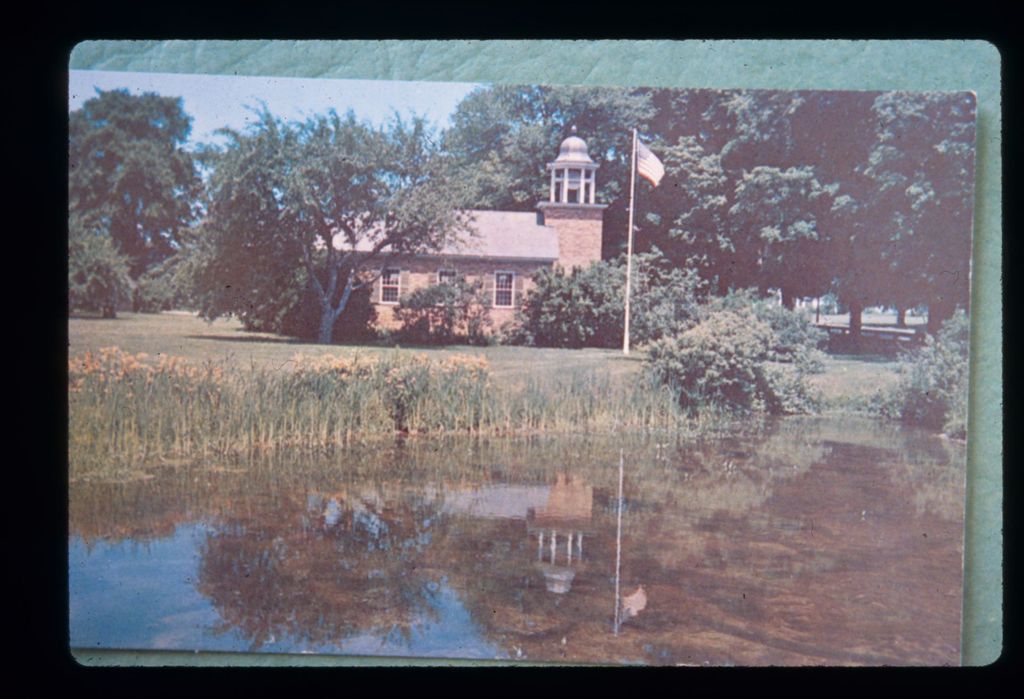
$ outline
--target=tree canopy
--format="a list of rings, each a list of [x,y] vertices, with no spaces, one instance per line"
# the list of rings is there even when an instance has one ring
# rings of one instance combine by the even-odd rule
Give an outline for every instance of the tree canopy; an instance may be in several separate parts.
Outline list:
[[[439,250],[448,240],[468,233],[460,211],[469,208],[528,211],[547,196],[546,164],[555,158],[561,140],[576,126],[597,165],[597,200],[605,204],[603,259],[611,260],[625,250],[632,129],[636,129],[665,165],[666,175],[657,189],[641,179],[637,185],[635,242],[638,253],[660,251],[669,267],[697,271],[708,290],[722,295],[731,289],[779,290],[787,306],[797,297],[834,293],[850,310],[853,327],[867,305],[928,306],[931,330],[969,299],[976,100],[968,93],[936,93],[719,90],[500,85],[477,88],[461,101],[442,135],[421,119],[394,120],[380,129],[334,112],[291,124],[265,111],[244,131],[224,130],[228,145],[209,151],[208,181],[199,180],[194,157],[185,147],[191,123],[180,99],[119,91],[100,92],[69,116],[69,222],[73,230],[74,302],[105,309],[125,295],[124,269],[146,307],[180,303],[182,279],[189,279],[204,317],[235,314],[250,328],[282,332],[300,316],[321,341],[369,316],[345,312],[353,298],[364,305],[375,275],[389,260]],[[88,288],[104,298],[83,300]]]
[[[69,116],[69,215],[88,222],[88,228],[110,238],[116,250],[127,257],[130,275],[135,279],[176,252],[181,230],[194,223],[201,185],[192,156],[184,147],[190,131],[190,118],[184,111],[182,99],[149,94],[133,95],[126,90],[100,91]]]
[[[605,218],[605,259],[624,251],[628,197],[630,134],[635,127],[664,163],[667,173],[659,188],[638,184],[635,243],[639,251],[659,249],[677,266],[695,270],[719,292],[748,287],[780,290],[788,305],[796,297],[835,292],[859,320],[860,308],[876,303],[905,308],[927,303],[932,327],[968,300],[975,99],[962,93],[900,93],[740,90],[674,90],[498,86],[476,89],[458,107],[444,142],[465,169],[480,207],[528,209],[545,196],[544,164],[550,161],[571,125],[576,124],[598,165],[598,201],[610,205]]]
[[[373,282],[380,268],[392,259],[439,250],[446,242],[466,233],[459,180],[450,176],[450,164],[439,150],[425,121],[417,118],[408,123],[397,118],[378,130],[358,121],[351,112],[343,117],[334,112],[299,123],[286,123],[265,111],[247,132],[224,131],[230,142],[212,158],[213,172],[209,184],[209,208],[203,226],[195,278],[204,317],[211,318],[232,313],[251,326],[278,331],[285,315],[311,298],[319,313],[318,340],[329,343],[335,325],[353,294]]]

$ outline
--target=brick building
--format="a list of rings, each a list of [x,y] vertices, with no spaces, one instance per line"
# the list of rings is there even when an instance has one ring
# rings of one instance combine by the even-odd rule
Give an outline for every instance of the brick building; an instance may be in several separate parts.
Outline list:
[[[601,259],[604,205],[595,202],[597,164],[589,157],[586,142],[575,135],[575,127],[571,136],[562,142],[558,156],[546,166],[550,176],[549,199],[538,204],[536,212],[472,210],[468,212],[474,235],[445,247],[438,253],[392,261],[376,281],[371,298],[377,313],[378,324],[383,327],[396,327],[394,311],[400,297],[415,289],[461,277],[469,281],[482,280],[486,299],[490,300],[492,324],[496,328],[513,319],[526,291],[532,286],[532,276],[539,268],[559,265],[567,270],[577,266],[583,267]]]

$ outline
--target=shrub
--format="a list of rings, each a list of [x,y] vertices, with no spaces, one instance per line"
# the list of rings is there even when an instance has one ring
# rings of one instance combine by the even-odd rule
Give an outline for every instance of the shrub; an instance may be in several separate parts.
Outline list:
[[[726,311],[708,312],[701,322],[676,337],[664,337],[650,344],[648,351],[648,371],[656,380],[677,390],[683,405],[695,413],[705,409],[762,410],[773,413],[807,412],[816,408],[817,402],[806,383],[804,370],[797,365],[784,365],[770,362],[774,335],[769,325],[751,313],[743,314]]]
[[[725,310],[740,313],[751,313],[771,328],[772,334],[768,356],[772,361],[795,364],[805,373],[816,373],[824,370],[824,355],[821,350],[828,338],[826,331],[814,326],[806,312],[788,309],[773,299],[758,298],[754,289],[738,290],[721,297],[712,298],[702,309],[702,315]]]
[[[927,336],[924,346],[905,359],[900,368],[900,379],[891,391],[876,398],[874,408],[882,415],[936,430],[941,430],[953,437],[962,438],[966,437],[966,425],[969,371],[969,319],[963,311],[958,312],[944,323],[936,337]]]
[[[698,297],[702,294],[705,283],[693,269],[682,269],[673,266],[658,251],[634,256],[634,286],[631,291],[631,340],[638,345],[646,344],[666,336],[675,336],[695,326],[699,319]]]
[[[534,276],[534,288],[528,292],[517,319],[522,331],[513,330],[503,335],[512,343],[530,343],[538,346],[578,348],[586,346],[612,348],[622,346],[624,321],[625,259],[621,257],[615,260],[598,262],[584,269],[575,269],[567,273],[561,269],[543,270]],[[702,283],[694,271],[675,268],[658,251],[634,255],[633,284],[631,290],[631,340],[636,346],[669,335],[675,335],[696,324],[697,294]]]
[[[117,307],[131,299],[132,287],[126,258],[116,250],[109,236],[72,225],[69,234],[68,300],[70,311],[80,310],[97,311],[109,318],[115,318]]]
[[[752,408],[761,386],[765,381],[762,366],[767,357],[772,332],[766,324],[751,316],[743,316],[726,311],[711,314],[699,324],[676,337],[665,337],[652,343],[648,350],[649,369],[658,380],[679,390],[682,402],[696,408],[714,405],[741,408]]]
[[[524,330],[519,339],[529,338],[535,346],[551,347],[580,348],[586,346],[613,347],[622,341],[622,272],[612,263],[598,262],[585,269],[575,268],[568,273],[560,268],[541,270],[533,276],[534,287],[528,291],[518,315],[518,322]]]
[[[456,342],[465,342],[471,344],[484,344],[490,321],[489,311],[483,294],[483,284],[479,281],[471,282],[459,279],[452,282],[419,288],[404,296],[395,310],[395,314],[401,325],[398,335],[400,339],[408,342],[450,344]]]
[[[519,316],[517,319],[503,323],[498,329],[493,338],[496,343],[500,345],[529,346],[535,346],[536,342],[532,333]]]

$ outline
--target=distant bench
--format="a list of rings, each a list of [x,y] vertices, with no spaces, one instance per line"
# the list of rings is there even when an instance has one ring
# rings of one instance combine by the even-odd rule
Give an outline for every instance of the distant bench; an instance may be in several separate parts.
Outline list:
[[[849,327],[843,324],[818,323],[817,327],[827,331],[829,335],[829,350],[837,352],[856,350],[865,351],[898,352],[902,350],[910,350],[923,344],[925,335],[924,329],[892,327],[872,325],[862,325],[861,330],[861,339],[859,347],[854,347]]]

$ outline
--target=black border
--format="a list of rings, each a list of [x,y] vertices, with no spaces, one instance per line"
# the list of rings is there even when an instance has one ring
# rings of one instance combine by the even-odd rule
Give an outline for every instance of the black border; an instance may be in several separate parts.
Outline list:
[[[12,392],[10,424],[34,428],[25,444],[33,456],[42,445],[44,457],[8,459],[9,469],[31,473],[33,490],[7,499],[21,505],[8,526],[9,542],[26,546],[24,554],[10,548],[7,575],[16,582],[7,629],[16,649],[8,665],[36,691],[48,689],[85,696],[283,693],[302,696],[314,690],[349,693],[365,682],[371,692],[396,682],[414,691],[456,695],[605,692],[618,695],[643,688],[668,693],[761,694],[767,687],[790,695],[995,694],[1012,691],[1019,655],[1016,557],[1005,556],[1004,656],[988,667],[937,669],[758,669],[442,668],[241,669],[237,668],[85,668],[75,662],[67,649],[66,358],[66,120],[68,56],[76,43],[90,39],[741,39],[980,39],[992,42],[1003,56],[1003,125],[1014,126],[1019,117],[1018,42],[1009,2],[1000,7],[938,2],[899,13],[892,4],[826,3],[797,7],[768,3],[735,2],[701,6],[564,2],[543,4],[520,2],[491,7],[478,2],[361,4],[183,3],[168,4],[110,3],[28,8],[29,18],[10,19],[9,28],[15,96],[6,110],[30,131],[8,130],[17,194],[8,200],[8,212],[19,222],[8,225],[8,259],[21,278],[11,299],[12,325],[31,315],[29,329],[13,331],[20,364],[28,358],[36,371],[16,370],[20,390]],[[1021,142],[1012,128],[1003,132],[1004,193],[1016,192]],[[1011,195],[1004,198],[1004,270],[1019,255],[1018,214]],[[1004,502],[1018,503],[1019,471],[1005,473]],[[1010,553],[1017,521],[1007,518],[1003,546]],[[1011,418],[1021,405],[1012,389],[1006,392]],[[1012,388],[1020,372],[1011,360],[1005,383]],[[1017,333],[1009,326],[1003,350],[1012,350]],[[23,398],[39,409],[26,416]],[[1003,293],[1018,291],[1010,276]]]

